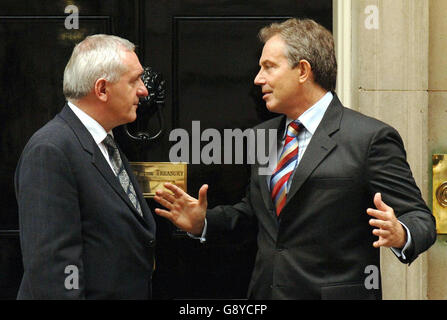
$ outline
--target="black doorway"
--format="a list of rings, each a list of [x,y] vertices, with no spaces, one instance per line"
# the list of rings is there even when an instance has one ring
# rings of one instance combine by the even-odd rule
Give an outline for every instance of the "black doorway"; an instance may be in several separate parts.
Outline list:
[[[0,59],[2,66],[0,71],[0,190],[2,201],[0,219],[0,299],[15,299],[23,270],[20,251],[17,210],[13,181],[14,170],[24,145],[32,134],[60,111],[64,102],[62,91],[62,74],[74,44],[90,34],[99,33],[115,34],[126,38],[138,45],[137,52],[143,65],[162,73],[167,85],[166,105],[163,111],[165,122],[165,134],[155,143],[142,145],[129,140],[120,127],[115,130],[117,139],[130,161],[169,161],[168,154],[173,142],[169,141],[169,131],[180,127],[191,133],[192,121],[200,121],[200,129],[214,128],[221,132],[225,129],[247,129],[273,116],[265,108],[252,81],[258,70],[258,60],[262,47],[257,38],[257,31],[268,23],[290,17],[311,17],[332,31],[332,0],[209,0],[117,1],[23,1],[3,0],[0,6]],[[256,248],[254,236],[242,231],[236,237],[203,245],[179,232],[167,222],[157,217],[157,268],[153,276],[154,299],[205,298],[216,299],[227,298],[236,299],[245,297]],[[192,164],[188,167],[188,193],[196,197],[201,184],[210,184],[208,196],[209,206],[236,203],[243,197],[248,177],[248,168],[243,165],[216,165]],[[75,4],[79,10],[79,29],[66,30],[64,23],[66,16],[64,10],[68,4]],[[148,123],[156,132],[158,124],[155,117]],[[151,200],[147,200],[153,209],[156,204]]]

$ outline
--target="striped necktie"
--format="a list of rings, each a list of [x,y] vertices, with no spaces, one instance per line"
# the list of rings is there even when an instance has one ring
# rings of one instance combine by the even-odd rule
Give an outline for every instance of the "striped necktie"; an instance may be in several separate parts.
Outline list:
[[[296,166],[298,157],[298,142],[297,138],[301,125],[300,121],[295,120],[288,125],[286,138],[283,150],[280,157],[276,168],[271,177],[270,186],[271,196],[276,208],[276,213],[278,217],[286,202],[287,192],[287,182],[289,178]]]
[[[116,173],[121,185],[132,203],[137,210],[142,217],[142,210],[132,183],[129,178],[128,174],[124,167],[122,160],[120,156],[118,148],[112,136],[108,134],[106,138],[103,141],[108,150],[109,158],[115,172]]]

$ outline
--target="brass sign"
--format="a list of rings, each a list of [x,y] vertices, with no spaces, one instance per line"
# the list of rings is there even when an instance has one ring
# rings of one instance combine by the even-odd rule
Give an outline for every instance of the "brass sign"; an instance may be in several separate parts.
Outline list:
[[[432,156],[433,168],[433,213],[435,217],[436,221],[436,228],[438,234],[447,234],[447,155],[441,154],[435,154]]]
[[[133,172],[137,179],[142,191],[144,198],[151,198],[155,196],[156,190],[165,189],[163,185],[165,182],[173,183],[186,192],[187,188],[187,163],[180,163],[176,164],[168,162],[130,162]]]

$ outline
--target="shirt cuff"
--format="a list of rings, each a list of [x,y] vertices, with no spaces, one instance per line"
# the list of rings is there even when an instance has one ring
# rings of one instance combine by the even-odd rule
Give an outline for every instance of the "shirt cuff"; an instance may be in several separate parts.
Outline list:
[[[200,237],[195,236],[192,234],[188,232],[187,234],[190,238],[198,240],[202,243],[206,242],[207,223],[207,222],[206,218],[205,218],[203,231]]]
[[[398,220],[401,225],[405,228],[407,236],[407,241],[404,247],[401,249],[396,248],[392,247],[391,249],[397,257],[401,258],[404,260],[406,260],[405,252],[408,247],[410,246],[411,242],[411,235],[409,230],[405,224]]]

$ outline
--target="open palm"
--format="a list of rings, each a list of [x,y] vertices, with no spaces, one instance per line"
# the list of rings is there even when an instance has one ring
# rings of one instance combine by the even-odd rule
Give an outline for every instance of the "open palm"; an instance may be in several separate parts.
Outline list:
[[[199,191],[199,198],[197,199],[191,196],[178,187],[170,183],[165,183],[164,186],[174,194],[172,194],[164,190],[157,190],[154,200],[166,208],[166,209],[155,208],[155,212],[159,215],[171,221],[177,227],[185,231],[195,235],[200,235],[203,230],[207,206],[207,195],[208,185],[203,185]]]

